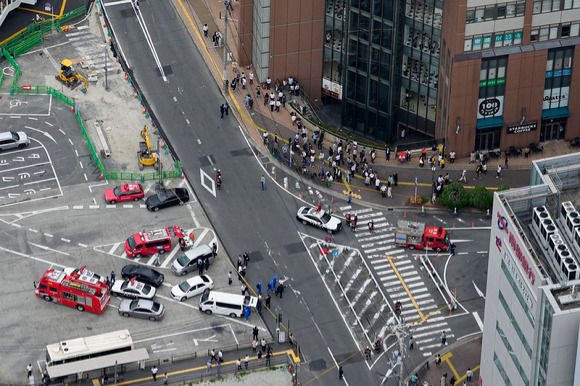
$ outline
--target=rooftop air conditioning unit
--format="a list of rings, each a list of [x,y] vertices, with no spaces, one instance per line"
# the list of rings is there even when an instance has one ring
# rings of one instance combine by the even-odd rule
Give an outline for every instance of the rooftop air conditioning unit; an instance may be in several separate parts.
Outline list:
[[[548,249],[549,245],[550,236],[557,232],[559,232],[558,231],[554,223],[551,219],[544,219],[541,224],[541,228],[540,239],[543,246],[546,250]]]
[[[572,258],[572,255],[566,244],[562,244],[556,248],[554,255],[554,258],[559,266],[563,268],[564,264],[563,261],[568,258]]]
[[[554,234],[550,236],[549,242],[549,246],[550,256],[551,256],[555,257],[555,253],[556,249],[563,245],[565,246],[566,248],[565,243],[560,234],[561,233],[554,233]]]
[[[579,278],[580,276],[580,270],[577,263],[576,262],[573,258],[566,258],[563,262],[562,270],[568,280],[575,280]]]
[[[571,212],[575,212],[575,210],[574,206],[571,201],[566,201],[561,204],[561,213],[563,218],[566,218],[566,215]]]
[[[574,211],[567,214],[566,221],[566,230],[568,234],[572,240],[574,238],[574,234],[576,229],[580,228],[580,215],[578,212]]]
[[[547,207],[541,206],[543,207],[537,207],[533,209],[532,226],[534,230],[538,233],[538,236],[541,232],[541,222],[546,219],[550,219],[551,218],[549,213],[546,208]]]

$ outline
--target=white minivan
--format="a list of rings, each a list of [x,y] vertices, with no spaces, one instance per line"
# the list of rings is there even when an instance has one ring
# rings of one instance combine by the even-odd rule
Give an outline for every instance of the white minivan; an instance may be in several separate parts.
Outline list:
[[[242,317],[244,314],[244,309],[247,305],[253,308],[257,306],[257,298],[252,296],[227,293],[214,291],[206,291],[201,295],[199,309],[209,315],[213,313],[233,317]]]

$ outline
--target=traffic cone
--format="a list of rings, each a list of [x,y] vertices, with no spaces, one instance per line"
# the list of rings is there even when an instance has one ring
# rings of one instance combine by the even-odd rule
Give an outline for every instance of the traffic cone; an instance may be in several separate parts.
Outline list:
[[[105,22],[103,25],[103,28],[106,28],[107,26]]]
[[[454,222],[452,228],[455,228],[455,224]]]
[[[274,180],[277,180],[277,175],[278,174],[274,173]]]
[[[331,203],[335,202],[334,201],[333,195],[331,198]]]
[[[335,206],[334,211],[334,213],[337,213],[337,209]]]
[[[472,228],[474,228],[474,222],[472,222]]]
[[[438,259],[439,257],[439,253],[437,252],[436,258]]]
[[[146,109],[145,108],[142,110],[142,114],[145,114],[146,113]]]
[[[406,218],[407,216],[406,215],[406,211],[404,211],[404,216],[402,217]]]
[[[184,175],[183,170],[181,174],[181,179],[184,179]]]
[[[266,164],[268,163],[264,164],[265,169],[268,169],[268,164]]]
[[[74,107],[75,106],[71,107],[71,112],[74,112]]]
[[[102,172],[100,175],[100,176],[101,181],[104,177]]]
[[[303,198],[303,194],[301,191],[300,196],[301,200]]]

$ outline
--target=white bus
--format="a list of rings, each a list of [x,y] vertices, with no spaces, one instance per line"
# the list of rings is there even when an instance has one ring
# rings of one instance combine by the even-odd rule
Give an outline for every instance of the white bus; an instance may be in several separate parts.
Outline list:
[[[127,329],[81,338],[71,339],[52,344],[46,345],[46,363],[47,367],[60,365],[66,363],[119,353],[134,350],[133,342],[130,334]]]
[[[247,305],[253,308],[257,305],[258,298],[247,295],[241,295],[207,290],[201,295],[199,309],[209,315],[213,313],[230,316],[231,317],[242,317],[244,314],[244,309]]]

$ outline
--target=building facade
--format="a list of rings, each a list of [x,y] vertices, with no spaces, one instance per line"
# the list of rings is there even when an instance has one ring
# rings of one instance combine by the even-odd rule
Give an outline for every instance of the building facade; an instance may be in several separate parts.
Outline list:
[[[571,385],[580,382],[579,366],[580,288],[580,193],[580,182],[577,177],[580,170],[580,153],[533,162],[532,186],[503,192],[495,194],[490,242],[480,375],[480,385]]]
[[[580,114],[575,113],[580,106],[580,99],[572,97],[580,92],[579,60],[580,26],[580,1],[566,0],[532,0],[503,2],[472,0],[446,0],[443,15],[445,21],[442,33],[441,87],[437,99],[436,137],[444,138],[448,149],[454,149],[461,157],[475,150],[523,148],[532,143],[576,138],[580,135]]]
[[[274,82],[291,76],[299,80],[311,103],[341,103],[343,126],[364,137],[381,142],[392,143],[407,133],[415,132],[444,144],[459,157],[468,155],[475,150],[522,148],[548,141],[572,139],[580,135],[580,98],[573,98],[580,90],[580,63],[578,59],[580,40],[580,0],[524,0],[499,3],[493,0],[409,0],[394,2],[383,0],[240,0],[240,64],[253,63],[260,80],[270,75]]]

